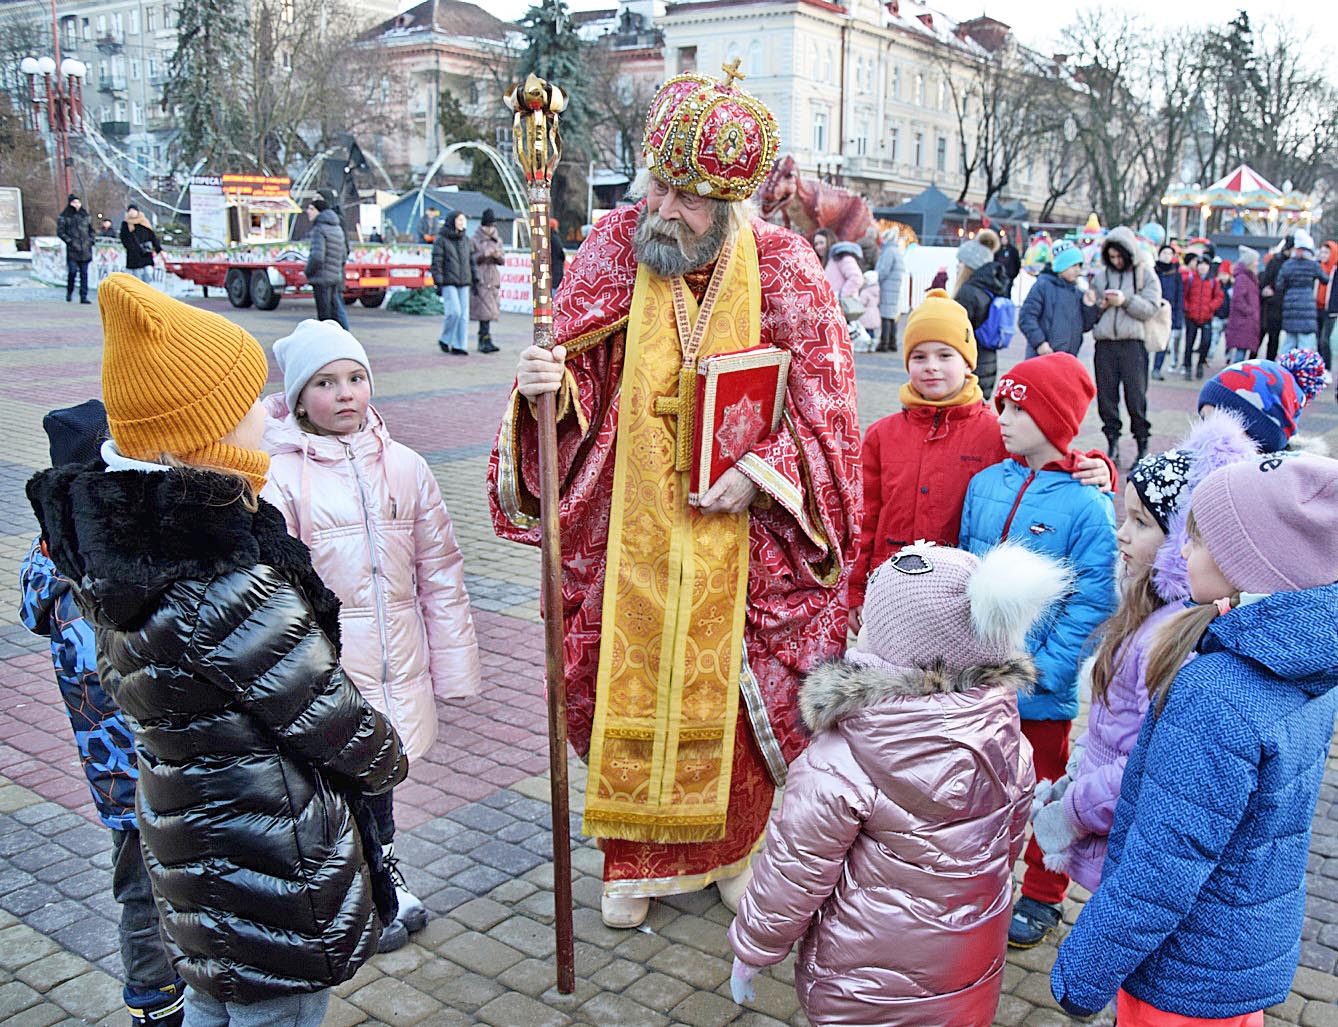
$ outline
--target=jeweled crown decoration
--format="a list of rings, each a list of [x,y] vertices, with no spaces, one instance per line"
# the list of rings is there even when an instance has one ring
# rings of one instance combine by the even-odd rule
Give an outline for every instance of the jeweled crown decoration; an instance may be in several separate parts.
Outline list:
[[[726,201],[747,200],[756,190],[772,168],[779,146],[779,132],[773,115],[759,100],[734,86],[734,79],[744,79],[737,60],[723,67],[723,81],[695,74],[679,75],[664,84],[653,99],[647,116],[643,150],[650,172],[665,183],[698,195]]]

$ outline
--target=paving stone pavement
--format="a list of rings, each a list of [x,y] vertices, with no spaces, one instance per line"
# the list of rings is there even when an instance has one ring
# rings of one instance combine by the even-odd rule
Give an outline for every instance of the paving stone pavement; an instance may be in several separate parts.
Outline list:
[[[644,929],[621,933],[603,927],[598,914],[601,855],[578,831],[585,773],[577,760],[570,760],[577,973],[576,994],[562,997],[553,990],[552,883],[541,634],[537,611],[537,553],[492,536],[483,484],[487,453],[529,322],[506,314],[493,331],[503,353],[451,359],[437,352],[435,320],[353,308],[352,323],[375,364],[378,405],[396,438],[425,454],[440,481],[463,552],[484,660],[486,685],[480,698],[441,705],[439,742],[397,793],[397,852],[434,918],[406,949],[375,958],[335,993],[326,1027],[488,1024],[496,1027],[669,1025],[763,1027],[805,1024],[794,996],[792,959],[760,976],[757,1001],[742,1010],[729,999],[728,915],[713,891],[656,902]],[[9,699],[0,710],[0,1024],[124,1024],[107,832],[96,822],[43,643],[12,622],[0,626],[0,685]],[[49,459],[41,414],[98,395],[100,336],[96,308],[62,304],[56,291],[19,293],[11,304],[0,289],[0,428],[6,443],[0,463],[0,579],[16,589],[18,565],[36,531],[22,483]],[[1314,826],[1301,966],[1288,1002],[1268,1012],[1267,1024],[1338,1025],[1338,755],[1331,755]],[[996,1024],[1042,1027],[1070,1022],[1049,997],[1048,974],[1055,947],[1010,954]],[[863,423],[893,411],[904,374],[899,356],[869,354],[856,359]],[[1197,388],[1173,381],[1151,385],[1153,446],[1169,444],[1189,421]],[[229,314],[268,345],[312,311],[308,303],[286,300],[275,312],[235,311],[213,298],[197,305]],[[1327,393],[1305,415],[1304,428],[1338,444],[1338,407]],[[1083,430],[1085,445],[1102,444],[1094,412]],[[1068,922],[1081,906],[1077,887]]]

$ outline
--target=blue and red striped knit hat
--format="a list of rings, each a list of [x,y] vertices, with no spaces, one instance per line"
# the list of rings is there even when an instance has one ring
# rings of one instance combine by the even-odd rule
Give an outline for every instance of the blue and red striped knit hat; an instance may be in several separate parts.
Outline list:
[[[1264,452],[1278,452],[1285,449],[1296,431],[1300,414],[1305,406],[1324,386],[1325,365],[1319,354],[1312,350],[1295,350],[1284,355],[1277,361],[1253,359],[1230,365],[1205,383],[1198,397],[1198,408],[1208,405],[1233,412],[1242,419],[1247,433]]]

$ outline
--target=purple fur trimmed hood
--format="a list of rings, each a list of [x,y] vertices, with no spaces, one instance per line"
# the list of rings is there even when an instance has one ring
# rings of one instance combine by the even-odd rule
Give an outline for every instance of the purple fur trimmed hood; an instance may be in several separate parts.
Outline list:
[[[1190,468],[1186,486],[1169,521],[1167,538],[1158,551],[1153,564],[1153,585],[1159,595],[1168,602],[1180,601],[1190,596],[1186,562],[1180,553],[1188,540],[1187,523],[1193,492],[1213,471],[1258,453],[1257,445],[1246,434],[1243,422],[1230,412],[1219,409],[1193,425],[1186,439],[1177,448],[1190,454]]]

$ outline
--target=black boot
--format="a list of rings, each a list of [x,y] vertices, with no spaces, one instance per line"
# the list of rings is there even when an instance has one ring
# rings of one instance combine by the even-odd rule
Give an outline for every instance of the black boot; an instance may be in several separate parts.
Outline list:
[[[1107,453],[1112,461],[1118,461],[1119,453],[1119,436],[1108,438],[1108,446]]]
[[[1197,366],[1196,375],[1196,379],[1201,380],[1205,377],[1206,365],[1206,361],[1200,361]]]
[[[1146,456],[1148,449],[1148,444],[1147,440],[1137,440],[1137,449],[1136,454],[1128,469],[1131,470]]]
[[[490,322],[480,320],[479,326],[478,351],[485,354],[499,352],[499,348],[492,343],[490,332]]]

